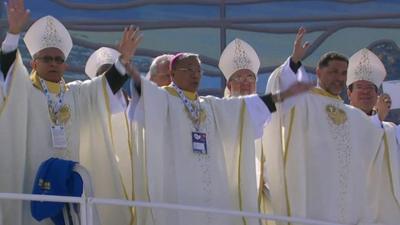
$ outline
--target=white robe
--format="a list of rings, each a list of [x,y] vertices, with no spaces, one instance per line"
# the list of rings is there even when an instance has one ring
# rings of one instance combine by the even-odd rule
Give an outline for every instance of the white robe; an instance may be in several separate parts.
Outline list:
[[[130,142],[130,127],[127,115],[127,106],[125,100],[124,100],[123,104],[118,104],[118,113],[111,114],[111,134],[115,149],[115,155],[119,170],[120,171],[124,189],[126,199],[132,200],[133,195],[132,190],[133,183],[132,176],[132,145]],[[118,94],[121,99],[124,99],[123,92],[119,90]]]
[[[18,56],[12,68],[10,77],[12,80],[6,106],[0,118],[0,128],[4,122],[6,129],[1,129],[2,134],[0,140],[7,139],[2,142],[2,154],[6,156],[1,158],[3,171],[13,171],[8,174],[2,173],[7,180],[11,175],[14,180],[2,188],[4,192],[31,193],[35,176],[38,168],[41,163],[51,157],[56,157],[68,160],[79,161],[87,168],[91,174],[96,197],[122,198],[124,196],[121,179],[118,171],[118,167],[115,161],[108,120],[109,114],[105,97],[110,96],[110,101],[116,101],[113,97],[104,77],[100,77],[91,81],[67,83],[68,88],[64,97],[64,103],[70,107],[71,117],[65,125],[67,142],[67,148],[58,150],[53,148],[50,130],[51,120],[49,115],[46,96],[37,87],[33,86],[19,56]],[[2,205],[3,215],[11,209],[16,211],[8,214],[18,219],[9,224],[22,224],[26,225],[37,224],[53,224],[48,218],[39,223],[31,215],[29,202],[24,202],[22,216],[19,203],[14,203],[3,207]],[[128,224],[132,219],[130,210],[126,207],[111,207],[103,208],[99,207],[100,214],[103,224],[111,224],[110,220],[119,224]],[[18,141],[9,141],[14,139],[18,137]],[[12,149],[12,154],[6,151]],[[8,185],[13,185],[11,191]]]
[[[94,196],[100,198],[131,199],[129,182],[123,180],[131,174],[129,170],[125,171],[126,164],[121,164],[120,158],[125,163],[130,163],[130,154],[124,151],[129,151],[126,122],[123,109],[118,108],[121,102],[117,101],[111,93],[111,91],[106,83],[105,78],[100,77],[90,81],[86,81],[83,83],[100,81],[96,96],[100,99],[99,106],[102,109],[93,109],[93,106],[83,103],[81,111],[90,113],[87,119],[90,125],[86,125],[82,128],[80,149],[80,163],[87,168],[91,176],[94,187]],[[129,207],[108,205],[96,205],[101,224],[130,224],[133,219],[133,215]]]
[[[340,100],[327,95],[320,89],[312,89],[314,90],[289,100],[277,107],[278,111],[272,118],[271,122],[264,131],[264,146],[266,162],[266,174],[270,182],[271,200],[273,209],[276,214],[293,216],[347,224],[372,223],[376,220],[378,206],[375,201],[374,188],[372,182],[379,172],[375,159],[384,146],[383,131],[375,127],[364,113],[359,110],[345,104]],[[295,74],[291,73],[288,61],[273,73],[267,86],[273,92],[284,89],[296,80]]]
[[[398,138],[398,128],[395,124],[388,122],[380,121],[376,114],[372,119],[376,126],[385,130],[385,137],[384,141],[385,147],[378,153],[376,161],[378,166],[378,175],[373,183],[375,185],[374,189],[377,190],[375,201],[378,202],[378,213],[377,220],[380,224],[395,225],[399,223],[400,219],[400,156]]]
[[[257,185],[255,170],[255,160],[254,141],[257,136],[255,126],[263,127],[264,123],[269,117],[268,110],[258,97],[252,96],[247,99],[243,98],[221,99],[209,96],[199,98],[201,106],[207,116],[201,127],[201,131],[207,133],[207,145],[208,153],[204,155],[193,152],[191,132],[195,130],[180,98],[144,80],[142,80],[142,95],[136,110],[136,117],[133,122],[134,132],[133,141],[137,146],[134,152],[135,199],[139,200],[170,203],[235,210],[242,210],[254,212],[259,212]],[[169,225],[204,224],[232,225],[237,224],[258,224],[258,220],[235,217],[185,211],[166,210],[137,208],[137,224],[165,224]],[[263,118],[250,116],[256,111],[261,112]],[[256,102],[250,110],[246,105]]]
[[[25,68],[20,66],[13,69],[14,66],[12,66],[7,77],[7,79],[3,86],[0,87],[0,153],[0,192],[17,193],[22,193],[23,189],[26,157],[26,145],[27,135],[26,130],[28,109],[27,90],[30,84],[28,77],[28,73]],[[18,200],[0,200],[0,207],[3,215],[0,224],[22,224],[22,202]],[[22,60],[18,52],[15,64],[22,65]]]

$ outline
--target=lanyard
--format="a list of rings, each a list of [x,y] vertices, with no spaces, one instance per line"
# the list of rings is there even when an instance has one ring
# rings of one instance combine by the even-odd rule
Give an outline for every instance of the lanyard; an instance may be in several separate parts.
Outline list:
[[[177,91],[178,95],[189,112],[191,114],[189,114],[191,119],[194,124],[196,131],[199,131],[200,127],[200,103],[198,99],[196,97],[196,100],[194,101],[189,100],[184,94],[182,90],[173,82],[172,83],[172,87]]]
[[[48,106],[51,111],[56,117],[57,118],[60,110],[64,103],[65,87],[64,89],[65,84],[64,80],[61,79],[60,83],[59,81],[60,88],[60,92],[56,97],[55,96],[56,100],[53,100],[51,96],[45,81],[41,78],[39,76],[39,80],[41,84],[41,86],[47,98]],[[56,123],[58,124],[59,121],[57,119]]]

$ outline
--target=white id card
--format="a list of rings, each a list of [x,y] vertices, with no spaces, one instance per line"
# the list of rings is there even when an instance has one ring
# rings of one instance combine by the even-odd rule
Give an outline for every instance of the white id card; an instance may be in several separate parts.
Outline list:
[[[207,154],[207,148],[206,133],[196,132],[192,132],[192,144],[193,152],[203,154]]]
[[[51,131],[53,146],[55,148],[62,149],[67,148],[67,143],[65,130],[64,126],[57,125],[53,125],[52,127],[51,125]]]

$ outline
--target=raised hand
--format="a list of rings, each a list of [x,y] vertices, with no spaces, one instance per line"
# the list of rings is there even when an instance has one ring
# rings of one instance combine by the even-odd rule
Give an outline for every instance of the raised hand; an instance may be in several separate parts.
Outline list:
[[[294,42],[293,50],[292,55],[291,57],[293,62],[296,63],[302,60],[307,51],[310,46],[309,42],[305,42],[303,45],[303,39],[306,32],[306,29],[302,27],[299,29]]]
[[[7,13],[9,30],[8,32],[12,34],[19,34],[27,23],[29,18],[30,12],[28,9],[25,9],[24,2],[24,0],[9,0],[8,3],[5,3],[7,9]]]
[[[140,42],[142,38],[142,35],[138,28],[134,28],[131,24],[131,26],[125,28],[123,34],[122,38],[118,45],[118,49],[121,54],[121,57],[122,61],[126,63],[126,65],[131,62],[130,61],[132,57],[133,57]]]
[[[379,118],[382,122],[385,119],[389,112],[391,107],[391,99],[389,95],[385,93],[384,93],[379,96],[378,97],[377,102],[374,108],[377,112]]]

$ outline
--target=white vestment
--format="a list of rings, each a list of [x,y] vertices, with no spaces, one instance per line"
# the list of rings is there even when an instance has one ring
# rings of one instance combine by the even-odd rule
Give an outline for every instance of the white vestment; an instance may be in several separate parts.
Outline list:
[[[111,115],[111,132],[113,141],[115,148],[115,153],[118,164],[119,171],[120,171],[125,193],[127,199],[132,200],[133,193],[132,192],[133,181],[132,178],[132,146],[130,142],[130,127],[127,115],[127,107],[125,102],[122,104],[118,104],[119,112]],[[120,97],[124,98],[122,91],[119,91]]]
[[[13,193],[22,193],[23,189],[26,157],[26,145],[27,135],[26,130],[28,109],[27,88],[31,85],[28,79],[28,73],[25,68],[20,66],[16,67],[12,66],[7,76],[4,86],[0,86],[0,161],[0,192]],[[22,224],[22,202],[18,200],[0,200],[0,206],[2,217],[0,224],[8,225],[9,224]],[[15,64],[22,65],[22,60],[18,52]]]
[[[96,197],[123,198],[124,194],[121,180],[113,149],[108,118],[109,114],[107,110],[106,96],[110,97],[111,101],[115,101],[104,77],[97,78],[91,81],[67,83],[67,90],[64,97],[64,102],[70,109],[70,118],[65,125],[67,144],[66,149],[57,149],[53,148],[52,138],[50,128],[52,124],[49,113],[47,99],[38,86],[33,85],[19,56],[18,55],[9,75],[12,80],[9,89],[9,95],[3,112],[0,116],[0,128],[7,122],[6,129],[1,129],[1,132],[8,132],[1,135],[0,140],[7,139],[1,142],[2,153],[5,157],[0,159],[9,160],[1,165],[4,171],[13,171],[8,174],[4,172],[5,179],[12,176],[14,180],[2,188],[3,192],[31,193],[35,176],[38,168],[41,163],[51,157],[57,157],[63,159],[77,161],[82,160],[82,164],[88,169],[91,174]],[[99,207],[99,212],[103,224],[109,224],[117,221],[118,224],[128,224],[132,219],[130,210],[125,207],[103,209]],[[15,208],[15,212],[8,214],[23,220],[11,224],[22,224],[26,225],[37,224],[53,224],[48,218],[39,223],[31,215],[29,202],[24,202],[22,216],[19,216],[20,209],[19,205],[14,203],[6,207],[2,206],[3,213]],[[15,94],[18,89],[18,95]]]
[[[257,185],[255,169],[255,160],[254,141],[257,136],[257,127],[263,127],[265,121],[269,119],[270,113],[262,101],[255,95],[243,98],[221,99],[209,96],[205,97],[199,97],[203,118],[199,131],[207,134],[207,154],[194,153],[192,149],[192,133],[195,129],[182,101],[170,87],[168,91],[159,88],[144,79],[141,87],[142,95],[136,109],[136,116],[132,123],[135,134],[132,139],[136,146],[134,153],[134,187],[136,200],[170,203],[222,209],[241,210],[255,212],[259,212]],[[250,224],[258,224],[258,220],[238,217],[224,216],[207,213],[196,213],[189,211],[183,211],[137,208],[137,224],[196,225],[213,224],[218,225]],[[252,116],[259,113],[259,117]]]
[[[377,212],[377,206],[373,192],[377,193],[372,183],[379,172],[375,159],[384,146],[384,138],[383,131],[372,124],[367,116],[361,111],[345,104],[338,98],[319,88],[315,88],[309,92],[288,100],[277,107],[278,111],[272,117],[272,122],[265,128],[263,141],[266,163],[266,175],[269,179],[272,208],[276,214],[293,216],[346,224],[372,223],[376,220]],[[271,75],[267,88],[274,93],[291,85],[298,78],[291,71],[288,61]],[[304,73],[301,67],[300,73]]]
[[[94,187],[94,196],[100,198],[108,198],[132,200],[130,180],[124,180],[132,174],[129,170],[124,170],[130,167],[131,155],[125,151],[129,151],[127,123],[124,108],[120,108],[121,106],[120,101],[116,101],[105,81],[105,77],[97,77],[92,82],[101,79],[102,86],[97,88],[97,95],[102,101],[98,106],[103,108],[94,110],[90,105],[84,104],[81,111],[89,112],[90,116],[90,125],[83,128],[84,132],[81,133],[80,157],[79,162],[88,169],[91,176]],[[108,205],[96,205],[100,221],[102,225],[111,224],[131,224],[133,217],[132,211],[128,207]]]
[[[381,127],[385,130],[385,137],[384,141],[385,147],[381,149],[375,161],[378,166],[378,175],[373,183],[375,185],[374,189],[377,190],[375,202],[378,202],[378,211],[377,222],[381,224],[392,225],[398,224],[400,220],[400,180],[400,156],[398,140],[398,128],[395,124],[388,122],[380,122],[377,114],[371,117],[376,126]]]
[[[381,174],[374,183],[377,186],[376,189],[379,190],[378,200],[379,198],[378,211],[378,215],[377,220],[380,224],[393,225],[399,224],[400,220],[400,159],[400,155],[398,141],[396,137],[397,133],[397,128],[394,124],[387,122],[382,122],[385,130],[385,151],[379,155],[382,162],[381,167]]]

